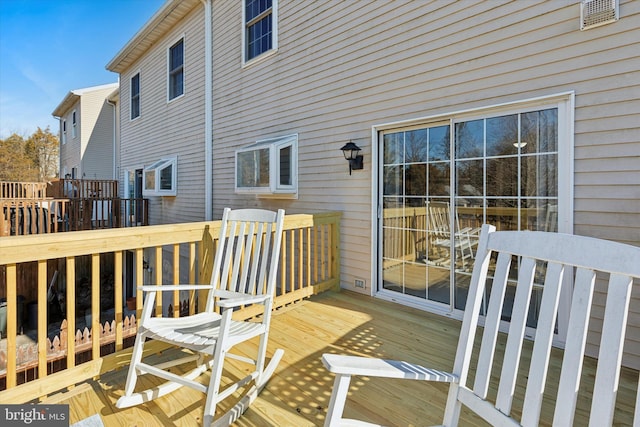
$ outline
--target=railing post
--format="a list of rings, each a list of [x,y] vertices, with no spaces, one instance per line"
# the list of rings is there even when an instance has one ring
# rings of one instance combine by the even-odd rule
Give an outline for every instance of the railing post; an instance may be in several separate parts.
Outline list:
[[[340,250],[340,222],[338,217],[331,223],[332,233],[331,232],[332,252],[331,262],[332,266],[331,275],[336,280],[335,291],[340,289],[340,279],[341,270],[340,265],[341,261]]]

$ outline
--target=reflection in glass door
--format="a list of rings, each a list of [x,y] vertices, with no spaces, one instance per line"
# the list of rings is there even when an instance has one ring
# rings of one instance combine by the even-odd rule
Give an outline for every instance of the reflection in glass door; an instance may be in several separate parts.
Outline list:
[[[493,224],[500,230],[534,230],[557,231],[558,205],[558,107],[503,115],[488,115],[469,119],[453,119],[424,126],[386,131],[380,136],[381,152],[380,202],[382,207],[381,225],[381,290],[396,293],[415,302],[450,310],[463,310],[481,225],[485,223]],[[533,302],[528,325],[534,328],[537,318],[536,304],[542,293],[539,287],[532,297]],[[509,321],[511,314],[509,304],[504,309],[504,320]]]
[[[383,208],[382,229],[382,288],[391,291],[449,306],[451,297],[449,258],[446,238],[440,230],[434,229],[428,214],[429,203],[432,198],[439,198],[445,202],[449,200],[451,162],[450,125],[446,123],[422,128],[405,130],[382,135],[382,204]]]

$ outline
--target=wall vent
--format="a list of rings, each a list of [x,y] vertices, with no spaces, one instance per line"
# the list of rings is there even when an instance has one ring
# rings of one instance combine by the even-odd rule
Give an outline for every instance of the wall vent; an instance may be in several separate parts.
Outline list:
[[[581,0],[581,30],[585,30],[619,20],[619,13],[618,0]]]

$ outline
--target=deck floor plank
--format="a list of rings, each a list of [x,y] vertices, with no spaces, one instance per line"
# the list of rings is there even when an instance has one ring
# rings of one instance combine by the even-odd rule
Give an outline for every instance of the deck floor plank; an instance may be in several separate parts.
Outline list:
[[[460,325],[458,321],[346,291],[324,293],[277,311],[272,318],[268,358],[276,348],[285,348],[284,356],[264,391],[235,425],[245,427],[267,426],[298,427],[322,425],[333,384],[333,375],[326,371],[321,362],[321,354],[329,352],[402,359],[444,369],[451,369]],[[184,387],[150,403],[121,410],[115,408],[115,402],[122,393],[126,376],[125,369],[103,375],[99,379],[79,385],[72,391],[51,396],[46,402],[69,404],[72,424],[97,412],[107,426],[189,426],[200,425],[204,403],[204,394]],[[358,390],[347,402],[346,415],[398,426],[423,426],[441,423],[448,385],[409,381],[353,378],[352,391]],[[631,425],[639,372],[629,369],[622,369],[615,420],[616,425]],[[248,365],[232,360],[225,372],[225,381],[242,376],[248,371]],[[587,391],[579,397],[576,425],[584,425],[588,420]],[[562,350],[553,350],[550,378],[558,375],[562,358]],[[484,422],[463,409],[461,425],[486,426]],[[552,399],[543,404],[542,425],[550,425],[554,403]],[[594,360],[587,360],[583,375],[584,381],[593,383],[595,365]],[[518,382],[514,404],[514,411],[521,410],[524,385]],[[257,346],[257,339],[240,345],[234,352],[246,355]],[[523,365],[520,370],[525,377],[531,346],[525,345]],[[175,358],[178,350],[168,350],[158,355],[158,359]],[[159,384],[161,380],[143,375],[142,380],[145,386]],[[551,381],[544,394],[553,396],[558,386]],[[235,403],[233,399],[220,404],[219,413]],[[175,367],[181,373],[188,367]],[[200,381],[208,381],[208,375],[204,375]],[[493,385],[490,394],[497,392]],[[497,350],[503,352],[503,344]],[[497,367],[494,375],[500,375]]]

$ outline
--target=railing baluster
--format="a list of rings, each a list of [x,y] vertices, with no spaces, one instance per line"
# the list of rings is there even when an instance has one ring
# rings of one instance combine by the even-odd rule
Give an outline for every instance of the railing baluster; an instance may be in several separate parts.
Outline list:
[[[180,262],[180,244],[173,244],[173,284],[177,285],[180,284],[180,276],[179,272]],[[173,291],[173,307],[174,305],[173,317],[179,317],[181,309],[181,303],[179,291],[175,290],[177,291]]]
[[[47,349],[44,344],[47,338],[47,316],[45,310],[45,315],[41,315],[38,313],[37,323],[38,363],[38,378],[43,378],[47,376]],[[47,277],[47,260],[38,260],[37,297],[37,303],[38,311],[40,311],[42,307],[47,307],[48,296]],[[57,299],[53,303],[57,303]]]
[[[7,363],[6,367],[7,371],[6,384],[7,390],[16,386],[17,360],[17,350],[16,346],[17,330],[17,268],[15,263],[6,266],[7,288]]]
[[[92,318],[91,327],[92,351],[93,359],[98,359],[100,356],[100,339],[102,327],[100,316],[100,253],[92,254],[91,265],[92,270],[91,291],[91,308]]]
[[[116,251],[114,254],[114,307],[115,305],[114,318],[116,327],[115,332],[115,351],[120,351],[123,347],[123,330],[122,326],[123,320],[123,279],[122,281],[123,273],[123,251]]]
[[[66,343],[67,353],[67,369],[75,367],[75,339],[76,317],[75,302],[76,304],[75,267],[76,261],[74,256],[69,256],[66,260],[66,293],[67,297],[66,302],[67,339]],[[39,309],[39,311],[39,317],[41,314]]]

